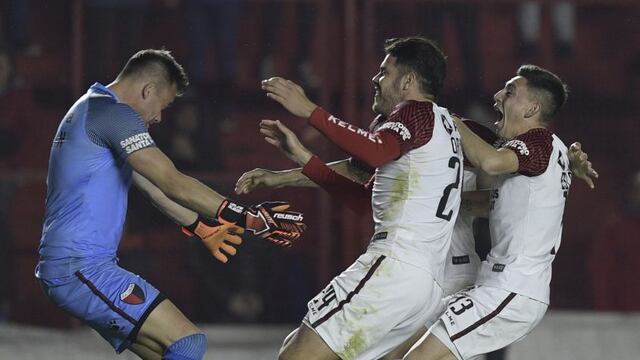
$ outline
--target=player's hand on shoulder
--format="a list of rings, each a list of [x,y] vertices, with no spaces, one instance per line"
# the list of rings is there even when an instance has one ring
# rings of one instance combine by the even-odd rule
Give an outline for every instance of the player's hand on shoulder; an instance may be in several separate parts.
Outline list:
[[[278,120],[262,120],[260,123],[260,132],[268,143],[274,146],[291,160],[302,166],[303,166],[308,162],[312,155],[310,151],[304,147],[297,136],[291,130]]]
[[[583,151],[579,142],[575,142],[569,147],[568,156],[570,163],[570,169],[573,175],[582,180],[592,189],[595,188],[594,179],[598,179],[599,175],[593,168],[591,161],[588,160],[588,154]]]
[[[267,96],[279,103],[292,114],[299,117],[308,118],[315,109],[317,105],[310,101],[302,88],[297,84],[289,80],[279,77],[272,77],[261,82],[261,88],[265,91]]]
[[[241,175],[235,185],[235,190],[236,194],[247,194],[259,188],[277,188],[284,185],[280,180],[282,177],[282,173],[275,171],[266,169],[256,168]]]

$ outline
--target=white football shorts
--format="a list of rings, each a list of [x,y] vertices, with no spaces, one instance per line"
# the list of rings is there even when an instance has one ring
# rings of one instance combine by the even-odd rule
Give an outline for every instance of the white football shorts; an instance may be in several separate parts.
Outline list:
[[[316,332],[335,353],[343,360],[360,359],[377,359],[393,349],[411,336],[426,323],[438,315],[437,311],[442,309],[442,290],[430,273],[417,267],[383,255],[367,252],[359,257],[350,267],[331,281],[328,286],[308,303],[308,311],[302,323]]]
[[[524,338],[541,320],[547,309],[548,305],[534,299],[498,288],[486,286],[476,286],[457,293],[449,297],[448,305],[440,320],[433,325],[430,332],[449,348],[456,357],[461,360],[468,359],[500,349]]]

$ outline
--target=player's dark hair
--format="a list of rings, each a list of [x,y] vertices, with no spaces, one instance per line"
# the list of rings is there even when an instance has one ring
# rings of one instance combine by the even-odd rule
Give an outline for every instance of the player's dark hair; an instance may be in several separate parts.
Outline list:
[[[117,78],[123,78],[138,75],[147,74],[158,75],[169,84],[175,84],[177,89],[177,95],[183,94],[189,83],[186,73],[183,68],[175,59],[168,50],[160,49],[147,49],[139,51],[129,59]]]
[[[432,95],[437,98],[441,92],[446,76],[447,66],[446,57],[442,51],[434,41],[420,36],[411,36],[413,37],[386,39],[384,47],[385,53],[396,58],[396,63],[407,71],[413,71],[417,76],[419,82],[420,88],[423,93]]]
[[[557,75],[539,66],[527,64],[521,66],[517,71],[517,75],[521,76],[527,80],[529,90],[533,90],[534,94],[537,95],[541,102],[541,116],[543,121],[549,122],[565,104],[569,93],[567,86]]]

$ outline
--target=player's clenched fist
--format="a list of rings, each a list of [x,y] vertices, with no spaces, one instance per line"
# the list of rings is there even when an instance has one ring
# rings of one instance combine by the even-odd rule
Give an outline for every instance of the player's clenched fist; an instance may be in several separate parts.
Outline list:
[[[303,214],[299,212],[287,211],[289,204],[285,202],[266,202],[248,207],[243,206],[225,199],[218,209],[218,220],[223,223],[232,224],[243,228],[256,236],[270,241],[278,245],[285,246],[291,246],[293,242],[299,239],[302,235],[306,228]]]

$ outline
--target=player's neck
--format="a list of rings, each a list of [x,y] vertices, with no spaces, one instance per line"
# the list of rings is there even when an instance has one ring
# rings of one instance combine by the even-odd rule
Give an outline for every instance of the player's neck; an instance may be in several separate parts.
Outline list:
[[[133,92],[135,87],[128,85],[126,80],[115,80],[106,87],[115,93],[120,102],[130,105],[134,103],[133,99],[135,98]]]
[[[521,135],[530,131],[534,129],[538,129],[542,128],[546,129],[547,125],[537,119],[528,119],[530,120],[521,121],[518,127],[517,128],[516,134],[514,137]]]
[[[405,97],[404,101],[413,101],[426,102],[430,102],[435,103],[435,98],[434,96],[429,94],[415,93],[410,93]]]

